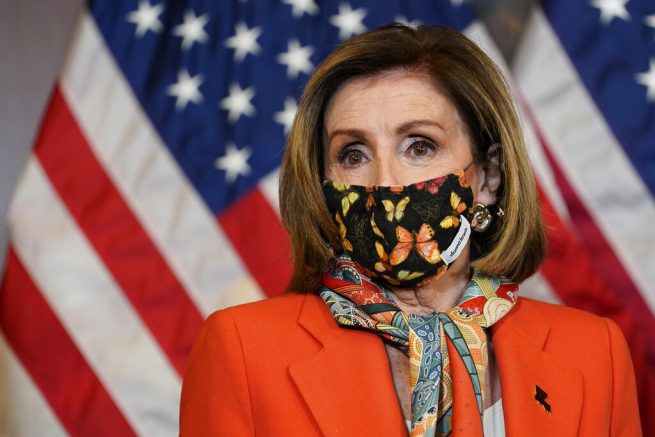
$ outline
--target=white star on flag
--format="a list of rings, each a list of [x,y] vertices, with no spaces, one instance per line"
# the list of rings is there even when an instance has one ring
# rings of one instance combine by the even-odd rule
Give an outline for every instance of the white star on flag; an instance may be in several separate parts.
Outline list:
[[[256,113],[255,108],[250,101],[255,95],[254,87],[250,87],[244,90],[236,83],[232,83],[229,88],[229,95],[220,101],[220,108],[228,111],[228,121],[232,123],[236,123],[242,114],[251,117]]]
[[[283,0],[283,3],[287,4],[292,6],[292,14],[295,18],[299,18],[305,13],[311,15],[315,15],[319,12],[319,8],[313,0]]]
[[[169,86],[167,90],[168,95],[176,97],[176,107],[177,111],[185,109],[189,102],[197,104],[203,100],[203,95],[199,92],[199,87],[203,80],[202,75],[198,74],[192,77],[189,74],[186,70],[181,70],[178,74],[178,79],[176,83]]]
[[[279,112],[275,113],[274,121],[278,123],[283,125],[285,135],[288,134],[293,123],[297,109],[297,104],[295,99],[291,97],[286,97],[284,104],[284,110]]]
[[[226,148],[226,152],[224,156],[220,157],[215,160],[215,164],[216,168],[226,172],[226,181],[230,183],[234,182],[239,175],[246,176],[251,173],[251,168],[247,161],[251,157],[252,153],[249,147],[238,150],[234,144],[228,144]]]
[[[314,53],[314,49],[310,46],[302,47],[297,39],[293,39],[288,42],[288,51],[284,53],[279,54],[276,59],[278,63],[287,65],[287,77],[290,79],[296,79],[300,71],[306,74],[310,74],[314,67],[310,60],[311,55]]]
[[[339,13],[330,18],[330,23],[334,26],[339,28],[339,36],[342,41],[354,35],[367,30],[363,23],[363,20],[367,13],[366,8],[360,8],[353,10],[350,5],[351,4],[343,3],[339,5]]]
[[[397,15],[394,19],[395,22],[401,23],[411,27],[416,27],[422,24],[423,23],[419,20],[415,20],[409,21],[405,16],[401,15]]]
[[[647,87],[647,101],[655,101],[655,58],[651,58],[650,63],[649,70],[645,72],[637,74],[635,79],[638,83]]]
[[[650,15],[645,17],[644,20],[644,22],[647,26],[655,29],[655,13],[654,15]]]
[[[164,4],[162,3],[155,5],[150,4],[149,0],[141,0],[137,10],[130,12],[127,16],[127,21],[136,24],[135,36],[141,37],[149,30],[153,32],[160,32],[163,26],[158,16],[164,11]]]
[[[192,10],[185,11],[184,22],[174,28],[173,34],[182,37],[182,49],[187,50],[191,48],[195,42],[202,43],[206,42],[208,39],[208,35],[203,28],[208,21],[209,18],[207,13],[197,17]]]
[[[464,2],[464,0],[451,0],[451,5],[454,6],[461,6]]]
[[[620,18],[626,21],[630,20],[630,15],[626,8],[626,5],[629,0],[592,0],[591,5],[599,9],[601,14],[600,17],[601,22],[606,25],[610,23],[615,18]]]
[[[248,54],[257,55],[261,50],[261,46],[258,44],[257,39],[262,33],[261,27],[257,26],[249,30],[245,22],[238,22],[235,27],[235,35],[227,39],[225,43],[226,47],[234,49],[235,51],[234,59],[238,62],[242,61]]]

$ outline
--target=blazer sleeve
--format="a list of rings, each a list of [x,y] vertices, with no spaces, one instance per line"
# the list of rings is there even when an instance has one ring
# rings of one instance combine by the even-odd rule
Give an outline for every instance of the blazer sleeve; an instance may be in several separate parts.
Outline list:
[[[642,436],[635,378],[633,365],[625,338],[621,330],[614,321],[604,318],[608,330],[612,363],[612,376],[613,380],[612,399],[612,411],[610,421],[610,436]]]
[[[227,311],[218,311],[210,316],[205,322],[196,338],[185,374],[182,388],[180,412],[180,437],[211,436],[251,436],[255,434],[246,370],[241,341],[234,321]]]

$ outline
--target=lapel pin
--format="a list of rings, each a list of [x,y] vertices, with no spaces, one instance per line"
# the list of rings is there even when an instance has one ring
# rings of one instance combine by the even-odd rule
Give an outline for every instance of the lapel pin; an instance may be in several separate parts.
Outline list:
[[[548,414],[551,414],[551,408],[550,403],[546,402],[547,394],[543,389],[536,385],[535,386],[535,393],[534,398],[545,410]]]

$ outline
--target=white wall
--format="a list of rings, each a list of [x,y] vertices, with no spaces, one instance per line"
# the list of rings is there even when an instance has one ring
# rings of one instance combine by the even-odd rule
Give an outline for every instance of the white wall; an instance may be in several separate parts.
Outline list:
[[[33,141],[44,107],[47,103],[56,75],[62,63],[79,12],[83,4],[83,0],[58,0],[54,1],[32,0],[0,0],[0,224],[0,270],[4,264],[7,231],[4,219],[11,198],[11,194]]]

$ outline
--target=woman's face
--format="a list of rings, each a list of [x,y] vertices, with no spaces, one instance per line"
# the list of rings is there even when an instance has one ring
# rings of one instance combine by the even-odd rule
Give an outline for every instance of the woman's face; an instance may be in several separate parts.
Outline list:
[[[324,118],[325,132],[324,147],[325,177],[334,181],[365,186],[380,185],[405,185],[445,175],[464,168],[472,161],[472,145],[465,125],[451,101],[433,85],[428,75],[400,70],[393,70],[370,77],[355,78],[342,85],[329,102]],[[489,204],[491,199],[481,199],[479,180],[484,177],[479,167],[473,164],[466,173],[477,201]]]

